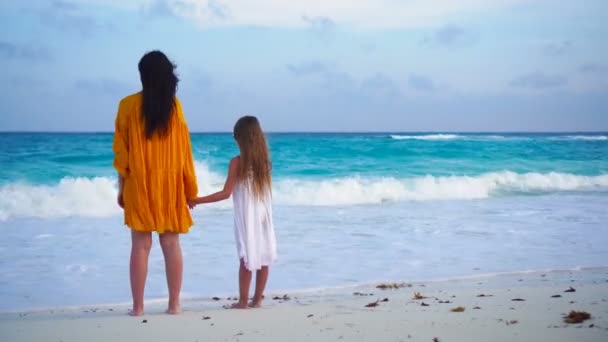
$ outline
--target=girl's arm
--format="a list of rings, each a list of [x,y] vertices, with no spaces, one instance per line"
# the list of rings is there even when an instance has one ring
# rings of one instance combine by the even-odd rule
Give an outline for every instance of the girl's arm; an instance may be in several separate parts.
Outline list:
[[[236,183],[239,157],[235,157],[230,161],[228,175],[224,185],[224,189],[213,194],[207,196],[199,197],[194,201],[197,204],[209,203],[216,202],[227,199],[231,196],[235,183]]]

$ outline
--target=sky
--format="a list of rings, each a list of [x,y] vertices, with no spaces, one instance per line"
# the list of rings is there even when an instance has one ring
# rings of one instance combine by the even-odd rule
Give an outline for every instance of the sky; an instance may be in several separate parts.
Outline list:
[[[608,131],[608,11],[608,0],[559,1],[539,0],[347,0],[318,1],[304,0],[29,0],[5,0],[0,3],[0,95],[0,131],[112,131],[119,99],[141,90],[136,63],[146,51],[160,49],[175,63],[180,80],[178,92],[191,132],[230,131],[236,119],[245,114],[258,116],[265,131],[397,131],[401,132],[508,131]]]

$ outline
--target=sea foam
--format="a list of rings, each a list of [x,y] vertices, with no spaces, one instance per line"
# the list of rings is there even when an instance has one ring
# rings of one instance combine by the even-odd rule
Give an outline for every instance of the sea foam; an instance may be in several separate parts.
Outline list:
[[[608,174],[589,176],[553,172],[549,173],[517,173],[509,171],[501,171],[472,176],[426,176],[406,178],[382,177],[351,177],[320,179],[299,179],[293,178],[275,179],[273,186],[273,197],[275,204],[305,206],[341,206],[369,204],[376,204],[388,201],[468,200],[510,195],[514,193],[534,193],[568,191],[604,190],[608,188]],[[13,183],[0,187],[0,221],[16,217],[58,218],[75,216],[86,217],[104,217],[118,215],[122,212],[116,204],[117,187],[115,178],[96,177],[94,178],[65,178],[55,185],[40,185]],[[212,171],[203,163],[197,161],[196,166],[200,194],[207,194],[222,189],[224,176]],[[225,201],[212,207],[226,208],[231,206],[231,201]]]
[[[391,138],[397,140],[432,140],[430,141],[439,140],[449,140],[462,139],[466,137],[454,134],[429,134],[427,135],[390,135]]]

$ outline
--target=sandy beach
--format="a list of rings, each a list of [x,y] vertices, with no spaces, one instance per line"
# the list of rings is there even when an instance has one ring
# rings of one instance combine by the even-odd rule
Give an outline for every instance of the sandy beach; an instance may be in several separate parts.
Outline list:
[[[93,307],[48,309],[25,312],[4,313],[0,315],[0,341],[7,341],[222,341],[510,341],[608,341],[608,268],[597,268],[574,271],[531,272],[417,283],[376,283],[363,286],[327,289],[322,291],[268,294],[264,308],[247,310],[226,310],[221,307],[231,302],[228,298],[204,298],[183,300],[184,314],[177,316],[164,315],[162,303],[148,303],[146,315],[142,317],[127,316],[128,305],[102,305]],[[572,311],[587,312],[591,317],[580,323],[565,323],[564,316]],[[381,289],[376,286],[384,284],[395,288]]]

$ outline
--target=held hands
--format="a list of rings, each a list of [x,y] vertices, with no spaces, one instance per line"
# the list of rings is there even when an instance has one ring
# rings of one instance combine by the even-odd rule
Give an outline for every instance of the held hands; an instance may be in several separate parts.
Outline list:
[[[188,200],[187,203],[188,206],[190,210],[194,209],[195,206],[199,204],[197,200],[199,199],[197,198],[196,198],[192,200]]]

